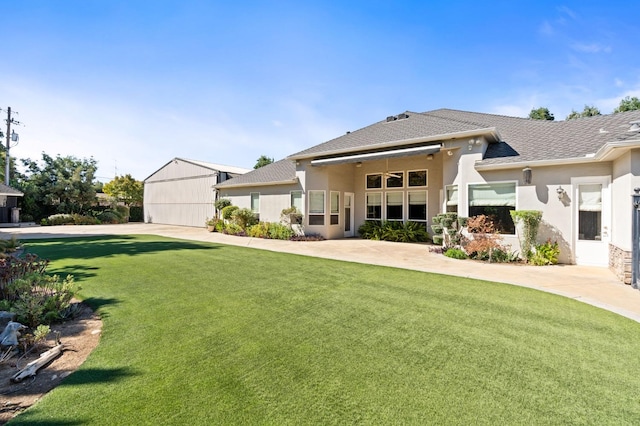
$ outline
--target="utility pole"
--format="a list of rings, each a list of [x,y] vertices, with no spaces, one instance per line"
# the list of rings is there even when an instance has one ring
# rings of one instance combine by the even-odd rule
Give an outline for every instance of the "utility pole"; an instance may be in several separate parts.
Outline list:
[[[21,123],[15,120],[11,117],[11,107],[7,107],[7,117],[6,122],[7,126],[6,135],[6,146],[5,169],[5,185],[9,186],[10,170],[10,156],[9,152],[10,148],[10,141],[17,141],[18,135],[16,134],[11,134],[11,124],[19,124]]]

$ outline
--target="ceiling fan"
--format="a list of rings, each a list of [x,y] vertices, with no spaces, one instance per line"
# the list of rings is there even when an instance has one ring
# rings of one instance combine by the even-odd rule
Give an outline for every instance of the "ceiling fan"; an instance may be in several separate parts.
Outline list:
[[[391,173],[389,172],[388,159],[387,157],[386,162],[386,170],[383,175],[384,175],[385,178],[394,178],[398,179],[402,178],[402,176],[397,174]]]

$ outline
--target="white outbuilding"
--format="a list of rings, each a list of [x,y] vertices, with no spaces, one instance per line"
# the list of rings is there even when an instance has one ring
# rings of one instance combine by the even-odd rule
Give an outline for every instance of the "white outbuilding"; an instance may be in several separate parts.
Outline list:
[[[216,199],[216,190],[214,186],[225,181],[248,172],[248,169],[180,158],[174,158],[144,180],[144,223],[151,223],[190,226],[204,226],[207,219],[214,216],[214,203]]]

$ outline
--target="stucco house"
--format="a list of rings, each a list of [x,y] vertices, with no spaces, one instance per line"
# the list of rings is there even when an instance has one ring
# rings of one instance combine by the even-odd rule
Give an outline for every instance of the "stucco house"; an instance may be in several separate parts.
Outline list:
[[[561,244],[560,262],[611,267],[625,282],[630,280],[631,245],[631,195],[634,187],[640,186],[640,110],[565,121],[545,121],[447,109],[439,109],[422,113],[407,111],[294,154],[280,161],[216,185],[220,196],[230,198],[235,205],[252,208],[264,221],[278,221],[281,209],[294,205],[304,213],[304,231],[320,234],[329,239],[355,236],[358,227],[367,220],[389,220],[422,222],[429,225],[433,216],[446,211],[453,211],[465,217],[488,213],[498,217],[503,235],[503,242],[520,249],[509,210],[539,210],[543,212],[543,221],[538,240],[550,238]]]
[[[144,180],[144,191],[143,202],[145,223],[152,223],[191,226],[204,226],[206,219],[214,216],[214,203],[216,196],[215,185],[250,171],[248,169],[180,158],[176,157],[161,167]]]

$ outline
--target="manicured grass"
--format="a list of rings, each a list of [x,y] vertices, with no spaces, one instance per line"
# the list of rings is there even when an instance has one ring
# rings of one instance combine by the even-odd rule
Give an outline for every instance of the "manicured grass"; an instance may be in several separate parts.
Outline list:
[[[79,370],[35,406],[15,419],[13,424],[275,424],[637,424],[640,420],[640,383],[636,361],[640,352],[640,324],[622,317],[566,298],[514,286],[390,268],[340,262],[243,248],[143,236],[29,242],[29,250],[52,259],[51,272],[74,274],[82,285],[82,296],[104,316],[102,343]]]

